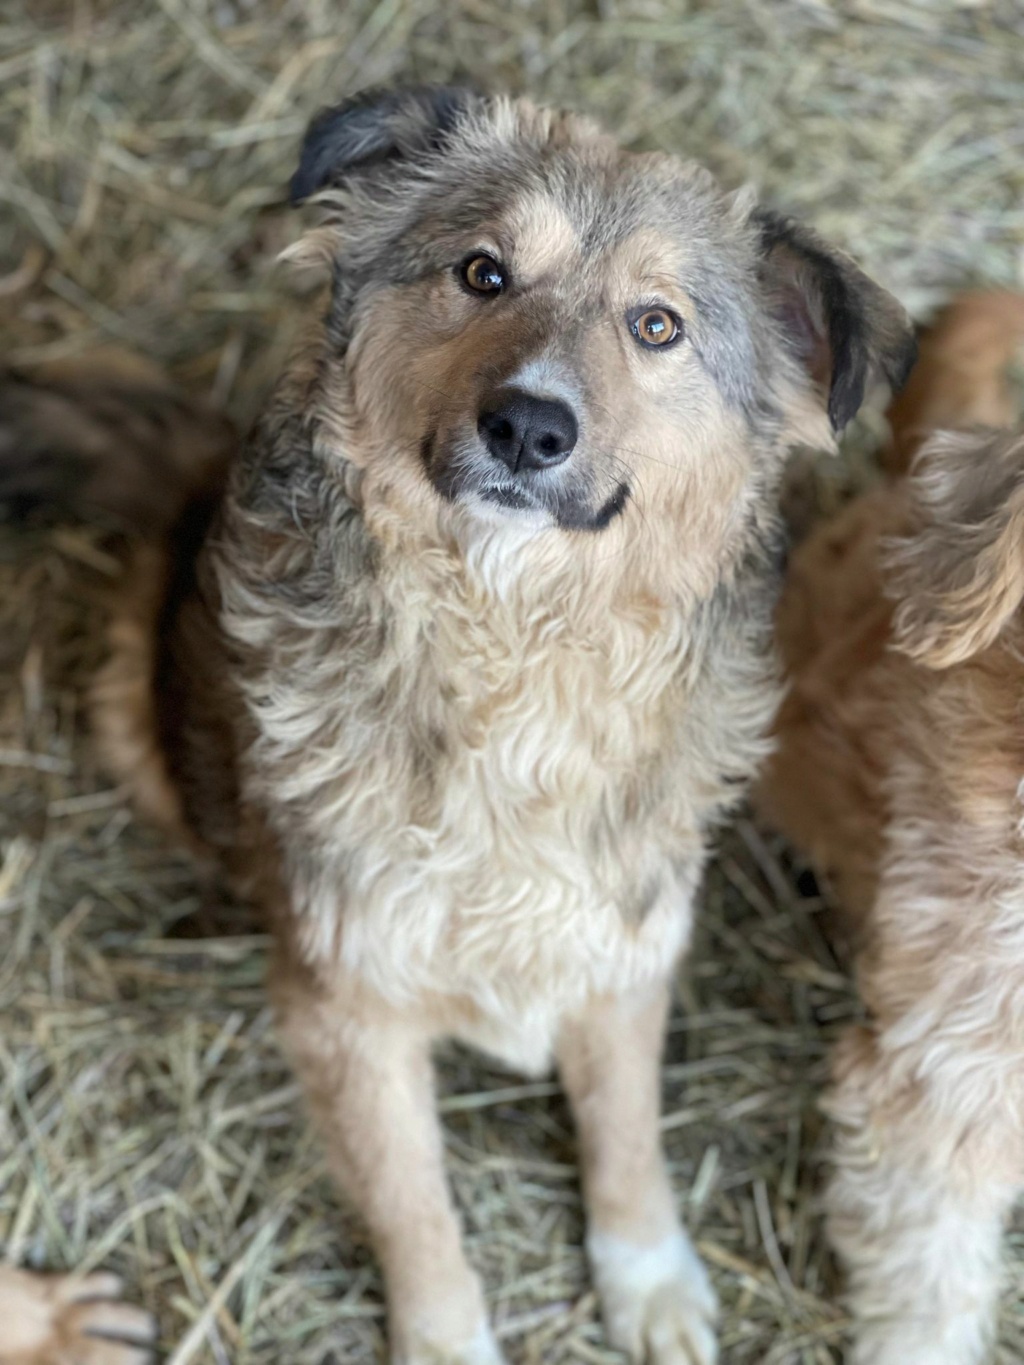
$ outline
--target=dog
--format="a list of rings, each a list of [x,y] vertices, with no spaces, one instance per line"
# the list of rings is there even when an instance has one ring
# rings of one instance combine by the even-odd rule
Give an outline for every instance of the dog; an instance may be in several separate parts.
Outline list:
[[[363,1216],[385,1274],[392,1359],[402,1365],[494,1365],[502,1359],[446,1186],[429,1056],[435,1041],[453,1036],[533,1075],[557,1063],[578,1123],[591,1264],[611,1342],[648,1365],[707,1365],[715,1359],[716,1296],[680,1221],[659,1141],[659,1060],[671,979],[687,944],[709,839],[763,758],[778,693],[770,627],[782,560],[777,488],[792,445],[829,446],[877,375],[899,388],[915,353],[911,325],[897,302],[809,229],[719,188],[706,170],[662,154],[629,154],[583,117],[443,87],[365,93],[321,114],[311,123],[291,187],[293,201],[316,200],[322,219],[289,254],[331,273],[325,306],[243,450],[187,463],[150,452],[153,471],[113,480],[144,495],[143,521],[163,524],[134,551],[112,627],[112,658],[96,688],[95,723],[108,766],[148,813],[222,865],[269,916],[276,944],[272,983],[281,1037],[301,1079],[336,1181]],[[32,401],[23,403],[6,497],[43,504],[70,486],[95,489],[96,454],[66,439],[41,448]],[[124,393],[106,406],[111,424],[134,405]]]
[[[835,1167],[826,1196],[829,1237],[847,1272],[855,1328],[854,1365],[974,1365],[986,1358],[995,1326],[1001,1223],[1024,1180],[1024,851],[1021,839],[1024,742],[1019,719],[1024,689],[1024,430],[983,429],[982,423],[1009,419],[1014,408],[1006,367],[1024,337],[1024,296],[985,291],[956,301],[922,342],[920,363],[895,410],[889,467],[903,473],[852,502],[794,552],[778,615],[778,639],[792,681],[778,721],[778,747],[758,791],[762,812],[810,855],[852,917],[867,1024],[850,1030],[836,1053],[830,1111],[836,1124]],[[927,436],[931,423],[961,428]]]

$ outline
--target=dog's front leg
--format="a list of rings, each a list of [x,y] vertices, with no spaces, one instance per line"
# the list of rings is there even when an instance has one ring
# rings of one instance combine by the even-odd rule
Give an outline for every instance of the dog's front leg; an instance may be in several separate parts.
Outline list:
[[[502,1359],[487,1322],[481,1285],[465,1258],[444,1171],[442,1137],[435,1106],[429,1034],[419,1025],[351,982],[334,990],[317,989],[306,976],[286,975],[278,980],[276,992],[283,1036],[324,1139],[331,1171],[367,1224],[384,1273],[388,1303],[390,1357],[393,1365],[501,1365]]]
[[[578,1124],[588,1225],[587,1248],[609,1335],[614,1344],[645,1365],[711,1365],[717,1358],[714,1324],[717,1304],[708,1277],[678,1217],[660,1140],[660,1061],[668,996],[667,986],[657,986],[640,996],[596,998],[564,1027],[559,1046],[560,1069]]]

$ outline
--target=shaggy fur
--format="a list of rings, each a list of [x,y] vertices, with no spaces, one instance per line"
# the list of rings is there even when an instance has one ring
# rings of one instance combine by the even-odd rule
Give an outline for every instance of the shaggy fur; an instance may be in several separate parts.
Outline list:
[[[338,1181],[364,1214],[387,1275],[392,1358],[404,1365],[492,1365],[500,1359],[445,1185],[429,1058],[434,1041],[453,1035],[532,1073],[558,1063],[579,1122],[591,1255],[612,1341],[651,1365],[706,1365],[714,1359],[714,1294],[679,1222],[658,1139],[658,1062],[670,979],[687,941],[708,838],[762,757],[777,693],[769,634],[781,552],[775,504],[785,451],[796,442],[822,444],[855,412],[872,372],[900,382],[914,350],[904,312],[850,262],[803,229],[720,190],[705,171],[664,156],[627,155],[585,120],[506,100],[432,90],[366,95],[314,121],[292,192],[318,196],[324,222],[291,254],[331,271],[325,312],[241,456],[190,585],[154,618],[140,591],[118,622],[135,647],[115,653],[98,706],[100,733],[110,736],[156,625],[160,647],[154,698],[140,713],[160,722],[154,744],[137,723],[107,753],[119,775],[223,862],[270,913],[278,945],[274,987],[282,1035],[302,1079]],[[578,439],[569,457],[529,473],[495,459],[478,429],[482,414],[510,389],[570,411]],[[676,344],[645,349],[633,329],[650,308],[675,317]],[[484,253],[505,284],[488,298],[465,284],[464,263]]]
[[[795,553],[778,616],[778,634],[793,681],[778,724],[779,747],[766,772],[760,799],[767,814],[805,848],[856,917],[861,947],[859,979],[870,1022],[850,1032],[838,1052],[830,1108],[836,1123],[835,1170],[827,1195],[829,1233],[848,1273],[855,1328],[854,1365],[976,1365],[988,1356],[999,1284],[999,1241],[1003,1216],[1024,1182],[1024,1030],[1024,733],[1020,724],[1024,671],[1024,434],[977,431],[934,435],[921,450],[910,477],[862,496]],[[993,294],[969,296],[951,309],[925,341],[914,381],[915,410],[966,426],[1009,408],[1005,363],[1024,337],[1024,298]],[[897,439],[918,441],[921,429],[896,423]],[[972,357],[970,339],[989,343]]]

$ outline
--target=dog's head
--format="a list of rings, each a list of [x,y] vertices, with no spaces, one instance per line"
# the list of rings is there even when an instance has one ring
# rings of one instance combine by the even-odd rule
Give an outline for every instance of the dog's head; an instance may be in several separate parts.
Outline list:
[[[914,355],[911,331],[902,309],[851,262],[807,230],[720,189],[705,170],[666,155],[625,153],[584,119],[509,100],[432,88],[363,95],[321,114],[309,129],[292,188],[293,201],[317,195],[328,211],[327,227],[311,237],[329,259],[334,281],[326,365],[344,367],[345,423],[360,428],[358,460],[395,480],[417,479],[435,497],[482,519],[597,533],[628,518],[671,520],[673,536],[709,536],[743,521],[767,479],[774,455],[796,440],[822,442],[856,413],[873,370],[899,385]]]

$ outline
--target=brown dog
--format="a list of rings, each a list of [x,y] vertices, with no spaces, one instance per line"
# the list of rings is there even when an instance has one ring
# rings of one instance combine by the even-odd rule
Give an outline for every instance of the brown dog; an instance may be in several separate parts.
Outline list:
[[[715,1295],[682,1227],[659,1147],[658,1064],[670,979],[687,941],[708,839],[760,759],[777,696],[769,633],[780,559],[776,496],[786,450],[795,442],[821,444],[857,410],[872,369],[900,383],[914,350],[904,312],[850,262],[802,228],[721,191],[704,170],[662,155],[628,155],[586,121],[519,103],[436,89],[364,95],[313,122],[293,185],[295,199],[318,195],[326,220],[294,254],[327,262],[333,282],[326,310],[236,466],[212,535],[203,537],[204,508],[153,494],[167,533],[139,551],[114,629],[115,656],[97,692],[97,722],[110,763],[150,811],[220,858],[271,914],[278,945],[274,987],[283,1038],[302,1078],[338,1181],[364,1214],[386,1273],[394,1361],[491,1365],[500,1359],[446,1187],[429,1063],[434,1040],[455,1035],[533,1073],[557,1060],[580,1126],[590,1256],[612,1341],[653,1365],[706,1365],[715,1358]],[[53,455],[9,463],[11,496],[61,462]],[[23,444],[55,395],[40,387],[22,406]],[[208,494],[213,462],[196,465],[196,493]]]
[[[870,1023],[849,1033],[835,1062],[836,1171],[828,1192],[829,1235],[847,1270],[856,1325],[855,1365],[975,1365],[984,1358],[994,1325],[1001,1220],[1024,1181],[1024,786],[1024,434],[977,431],[933,437],[920,452],[911,476],[859,498],[795,552],[778,615],[778,636],[793,682],[779,719],[779,747],[760,790],[762,807],[835,883],[841,901],[855,913],[862,945],[859,979]],[[1006,364],[1024,337],[1024,297],[993,293],[967,296],[951,308],[922,343],[922,360],[895,412],[893,466],[902,469],[930,423],[961,426],[1010,416]]]

